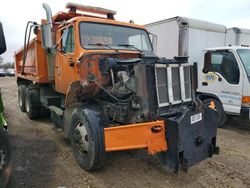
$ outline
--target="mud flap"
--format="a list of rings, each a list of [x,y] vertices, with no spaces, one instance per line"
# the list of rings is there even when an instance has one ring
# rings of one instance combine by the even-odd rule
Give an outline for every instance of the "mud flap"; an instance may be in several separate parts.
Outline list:
[[[214,154],[219,154],[219,149],[216,145],[217,123],[216,119],[217,115],[215,111],[207,107],[199,111],[195,111],[191,109],[185,109],[180,115],[176,117],[168,118],[167,122],[166,137],[168,145],[168,151],[159,153],[157,155],[164,166],[168,167],[178,173],[179,169],[182,169],[186,171],[192,166],[210,157]]]

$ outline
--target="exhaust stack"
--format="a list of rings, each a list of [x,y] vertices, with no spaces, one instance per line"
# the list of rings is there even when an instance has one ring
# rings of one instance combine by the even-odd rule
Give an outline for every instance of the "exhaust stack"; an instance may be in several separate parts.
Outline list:
[[[45,10],[46,11],[47,23],[43,23],[41,26],[42,34],[42,42],[43,48],[47,49],[48,50],[49,50],[53,48],[52,37],[52,31],[53,27],[52,18],[52,13],[51,9],[49,5],[45,3],[43,3],[43,7]]]
[[[52,29],[53,29],[52,18],[52,13],[51,9],[49,5],[45,3],[42,4],[44,9],[45,9],[46,13],[46,17],[47,17],[48,24],[50,24],[51,28]]]
[[[47,23],[43,23],[41,26],[42,36],[42,45],[45,50],[46,48],[47,53],[48,71],[48,79],[53,82],[55,78],[54,77],[54,67],[55,55],[53,51],[54,46],[52,40],[53,42],[54,35],[52,32],[53,28],[52,13],[51,9],[49,5],[45,3],[43,3],[43,7],[45,10],[46,11]]]

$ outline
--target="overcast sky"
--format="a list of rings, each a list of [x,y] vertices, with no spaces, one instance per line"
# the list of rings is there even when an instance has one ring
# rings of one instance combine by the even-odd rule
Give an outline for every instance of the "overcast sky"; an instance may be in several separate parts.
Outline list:
[[[6,62],[13,61],[13,56],[14,52],[23,46],[24,34],[26,24],[29,20],[38,22],[39,23],[42,18],[45,18],[45,13],[41,3],[45,2],[50,5],[54,16],[54,14],[59,11],[66,11],[65,6],[66,2],[75,2],[81,4],[106,8],[117,11],[116,20],[127,22],[132,19],[136,24],[145,24],[177,16],[184,16],[216,23],[224,25],[228,27],[238,27],[250,29],[250,0],[171,0],[154,0],[150,1],[134,0],[120,1],[116,0],[40,0],[1,0],[0,11],[0,20],[3,24],[6,37],[7,47],[8,49],[6,53],[2,55]]]

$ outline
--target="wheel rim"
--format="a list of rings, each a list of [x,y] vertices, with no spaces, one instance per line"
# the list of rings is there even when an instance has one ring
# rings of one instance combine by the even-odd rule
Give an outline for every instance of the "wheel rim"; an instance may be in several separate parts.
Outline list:
[[[76,126],[74,130],[73,137],[75,145],[76,146],[78,151],[81,155],[85,155],[88,154],[89,144],[89,138],[87,130],[84,124],[86,123],[85,121],[85,123],[81,121],[78,121],[76,124]]]

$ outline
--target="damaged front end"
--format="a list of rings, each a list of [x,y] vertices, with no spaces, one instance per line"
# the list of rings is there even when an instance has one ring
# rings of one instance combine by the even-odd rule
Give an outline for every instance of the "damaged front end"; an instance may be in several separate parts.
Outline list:
[[[143,64],[138,64],[135,68],[135,73],[138,85],[137,95],[141,98],[144,111],[144,114],[146,114],[157,119],[164,119],[166,123],[166,127],[165,131],[167,146],[168,147],[167,151],[159,152],[157,155],[163,165],[172,169],[177,172],[178,172],[180,168],[186,171],[192,166],[212,156],[219,153],[219,149],[216,145],[217,125],[217,114],[215,110],[210,107],[202,105],[202,103],[194,97],[193,90],[192,66],[187,63],[187,58],[180,57],[172,60],[162,59],[153,60],[149,58],[145,60]]]
[[[170,60],[166,59],[160,59],[154,56],[137,55],[126,57],[129,54],[121,55],[99,54],[88,58],[92,61],[92,65],[89,69],[87,58],[81,65],[86,67],[82,68],[82,72],[88,70],[94,69],[93,60],[96,60],[95,66],[100,70],[100,78],[86,77],[83,83],[87,80],[91,84],[96,87],[91,93],[96,93],[93,102],[100,106],[106,122],[104,127],[105,151],[107,152],[142,148],[147,149],[149,154],[155,154],[159,158],[163,165],[172,169],[177,172],[181,169],[187,170],[192,166],[218,153],[219,149],[216,145],[217,124],[216,120],[217,114],[214,109],[207,106],[203,106],[195,97],[193,89],[192,66],[187,63],[187,58],[183,57],[179,57]],[[91,75],[95,75],[89,71]],[[87,95],[84,95],[85,100]],[[82,91],[85,91],[83,87]]]

